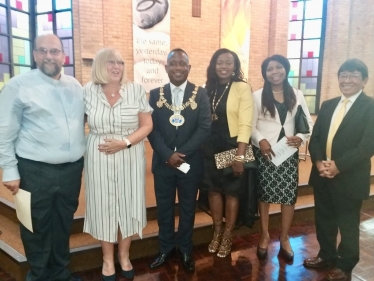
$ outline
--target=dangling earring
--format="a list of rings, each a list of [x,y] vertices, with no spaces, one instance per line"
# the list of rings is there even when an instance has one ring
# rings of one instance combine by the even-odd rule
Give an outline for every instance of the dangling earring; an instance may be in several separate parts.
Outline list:
[[[235,72],[232,72],[232,76],[235,76]]]

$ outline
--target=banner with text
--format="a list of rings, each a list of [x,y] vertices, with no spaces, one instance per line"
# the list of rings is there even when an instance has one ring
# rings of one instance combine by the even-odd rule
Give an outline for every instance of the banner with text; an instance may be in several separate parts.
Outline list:
[[[245,78],[248,79],[249,63],[250,39],[250,27],[251,11],[250,0],[223,0],[221,7],[221,47],[229,49],[237,53],[241,62],[241,67],[243,71]]]
[[[170,49],[170,0],[132,0],[133,12],[133,46],[134,68],[134,81],[143,86],[148,93],[152,89],[168,83],[169,79],[165,70],[166,59]]]

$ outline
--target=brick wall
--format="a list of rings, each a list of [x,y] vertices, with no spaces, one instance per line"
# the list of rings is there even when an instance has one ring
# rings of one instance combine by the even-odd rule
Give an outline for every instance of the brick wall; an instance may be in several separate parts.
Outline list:
[[[127,79],[133,79],[133,72],[132,13],[131,0],[73,0],[75,52],[76,76],[83,84],[90,80],[90,61],[95,55],[97,51],[104,47],[114,47],[120,51],[126,62]],[[321,101],[339,95],[336,73],[342,62],[351,57],[362,58],[369,67],[369,73],[374,74],[374,19],[371,15],[374,7],[374,0],[340,0],[338,1],[328,1],[327,24],[321,95]],[[171,48],[183,47],[189,55],[192,67],[189,79],[198,84],[204,84],[206,77],[206,69],[213,52],[220,47],[220,14],[221,0],[202,0],[201,18],[192,17],[192,1],[178,0],[171,0]],[[260,69],[262,61],[270,55],[277,53],[286,55],[287,51],[289,6],[289,0],[263,0],[259,1],[251,1],[251,33],[249,70],[248,77],[254,91],[264,85]],[[374,95],[374,84],[372,80],[367,86],[367,93]]]
[[[367,94],[373,96],[374,92],[374,19],[372,15],[374,6],[373,0],[340,0],[338,1],[328,1],[326,34],[325,39],[325,47],[323,65],[323,69],[321,93],[321,102],[340,95],[337,76],[337,72],[341,64],[346,60],[350,58],[358,58],[363,60],[367,65],[369,69],[369,81],[365,89]]]

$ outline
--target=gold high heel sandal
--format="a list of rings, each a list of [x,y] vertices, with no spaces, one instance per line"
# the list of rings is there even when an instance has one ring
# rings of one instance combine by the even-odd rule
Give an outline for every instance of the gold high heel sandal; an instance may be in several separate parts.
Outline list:
[[[230,237],[223,237],[222,240],[221,244],[218,251],[217,256],[222,258],[226,257],[231,253],[232,239],[233,239],[231,235]]]
[[[209,245],[208,247],[208,251],[211,253],[216,253],[218,249],[220,246],[222,240],[223,232],[224,231],[220,231],[219,233],[214,232],[212,240]]]

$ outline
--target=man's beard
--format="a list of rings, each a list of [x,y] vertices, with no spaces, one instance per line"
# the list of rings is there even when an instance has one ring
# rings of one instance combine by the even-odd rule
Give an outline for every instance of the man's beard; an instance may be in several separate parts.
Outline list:
[[[46,75],[50,77],[54,77],[61,73],[62,66],[60,66],[56,63],[53,64],[55,65],[50,65],[54,67],[50,68],[52,67],[47,67],[45,66],[45,62],[44,60],[41,66],[40,65],[40,70]],[[50,62],[54,62],[52,61],[47,61]]]

